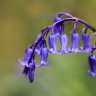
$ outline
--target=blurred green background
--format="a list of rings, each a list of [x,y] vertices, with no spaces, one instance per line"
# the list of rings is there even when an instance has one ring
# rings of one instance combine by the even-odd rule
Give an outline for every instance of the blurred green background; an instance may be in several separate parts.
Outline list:
[[[36,35],[40,32],[41,29],[48,25],[52,24],[53,20],[53,19],[57,13],[67,11],[71,12],[73,16],[78,17],[83,19],[94,26],[96,26],[96,0],[0,0],[0,96],[96,96],[96,78],[92,78],[91,76],[87,75],[88,65],[87,56],[89,55],[88,53],[84,53],[56,55],[49,55],[49,59],[51,63],[50,66],[41,68],[37,68],[35,74],[35,81],[31,84],[26,77],[21,74],[22,70],[22,66],[18,64],[18,59],[24,56],[24,51],[29,44],[34,40],[35,40]],[[71,26],[67,30],[66,28],[66,32],[70,30]]]

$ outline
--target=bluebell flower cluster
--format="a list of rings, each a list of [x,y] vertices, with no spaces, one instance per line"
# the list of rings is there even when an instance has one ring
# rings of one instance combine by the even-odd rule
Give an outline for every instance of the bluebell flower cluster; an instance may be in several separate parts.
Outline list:
[[[89,55],[88,59],[90,67],[89,71],[88,69],[88,74],[93,75],[91,76],[96,76],[96,56],[92,53],[96,50],[96,46],[94,47],[92,47],[91,42],[91,37],[87,30],[88,29],[90,29],[93,33],[94,34],[96,33],[96,29],[83,20],[72,16],[70,13],[59,13],[55,18],[52,25],[46,27],[42,29],[39,35],[37,36],[35,41],[30,44],[27,48],[25,52],[24,58],[23,60],[19,59],[19,63],[23,66],[24,66],[23,72],[22,73],[27,76],[28,76],[30,82],[33,82],[34,78],[35,72],[36,67],[47,66],[48,64],[48,55],[51,54],[66,54],[70,53],[85,52],[90,53],[91,51],[91,55]],[[65,26],[65,22],[70,22],[68,21],[72,22],[73,26],[73,28],[71,32],[70,41],[71,39],[71,44],[72,45],[68,46],[68,42],[69,42],[67,34],[64,31]],[[80,22],[84,27],[82,29],[82,38],[80,38],[80,36],[76,29],[77,29],[77,24],[78,26]],[[38,64],[36,64],[36,60],[35,56],[36,54],[39,55],[40,59],[40,63]],[[60,45],[60,49],[57,49],[57,38],[59,38]],[[82,40],[83,44],[83,45],[81,48],[79,45],[80,40]],[[45,38],[46,36],[48,40],[48,45]]]

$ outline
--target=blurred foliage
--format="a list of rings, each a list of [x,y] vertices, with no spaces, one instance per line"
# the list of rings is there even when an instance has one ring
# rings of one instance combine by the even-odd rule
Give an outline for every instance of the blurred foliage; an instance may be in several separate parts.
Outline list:
[[[27,78],[21,74],[22,67],[18,63],[18,58],[22,57],[26,48],[35,38],[42,28],[53,23],[53,19],[58,12],[62,12],[66,11],[71,12],[73,16],[78,17],[83,19],[94,26],[96,26],[96,21],[95,23],[96,15],[96,0],[0,0],[0,52],[0,96],[52,96],[96,96],[96,78],[92,78],[91,76],[87,75],[88,64],[87,57],[89,54],[82,53],[61,55],[49,55],[49,59],[51,63],[50,66],[42,68],[37,68],[35,74],[35,80],[31,85],[29,82]],[[68,32],[70,30],[71,26],[70,27],[70,28],[65,30]],[[96,40],[95,38],[92,42],[92,44],[94,40]]]

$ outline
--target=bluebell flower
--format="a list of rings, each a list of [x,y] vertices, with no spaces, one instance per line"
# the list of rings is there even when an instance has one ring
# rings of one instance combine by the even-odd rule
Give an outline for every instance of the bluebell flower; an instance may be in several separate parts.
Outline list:
[[[83,44],[85,46],[81,47],[81,52],[90,52],[91,51],[91,47],[90,36],[87,32],[84,32],[82,36]]]
[[[22,73],[26,75],[27,76],[28,76],[30,82],[33,82],[34,78],[35,68],[35,63],[33,61],[31,64],[30,62],[28,66],[25,65]]]
[[[52,33],[57,36],[61,36],[60,35],[62,32],[63,23],[59,23],[55,25],[52,30]],[[62,20],[58,15],[54,20],[54,22],[58,22],[58,21]]]
[[[60,38],[61,50],[60,48],[61,53],[67,53],[68,51],[67,44],[68,46],[68,38],[66,34],[62,34],[61,33]]]
[[[32,82],[34,79],[35,65],[35,63],[33,59],[35,58],[33,56],[31,60],[30,60],[33,50],[34,49],[28,48],[27,48],[25,52],[24,60],[20,60],[19,58],[19,63],[24,66],[23,72],[22,73],[29,77],[30,82]]]
[[[79,46],[79,42],[80,38],[79,39],[79,34],[75,32],[73,32],[71,38],[71,46],[70,51],[73,52],[78,52],[79,51],[78,46]]]
[[[41,49],[40,54],[40,62],[39,66],[47,66],[48,64],[47,60],[48,58],[48,49],[45,47]]]
[[[33,49],[31,48],[27,48],[25,52],[24,60],[19,59],[19,63],[24,66],[27,65],[25,66],[29,66],[28,63],[30,59],[31,55],[33,51]]]
[[[49,52],[54,53],[60,54],[59,53],[56,49],[57,49],[56,42],[56,38],[59,37],[60,37],[60,36],[63,32],[63,23],[59,23],[57,24],[53,27],[52,32],[48,39],[49,43],[49,48],[50,46]],[[58,22],[58,21],[62,20],[62,17],[61,19],[58,15],[54,20],[54,22]]]
[[[54,53],[56,53],[57,52],[56,47],[57,49],[56,42],[56,35],[51,34],[48,38],[49,47],[49,49],[50,47],[49,52]]]
[[[88,70],[88,74],[94,77],[95,75],[96,77],[96,56],[94,55],[90,55],[88,58],[90,69]]]
[[[40,54],[40,52],[42,48],[42,47],[47,46],[46,44],[46,40],[43,38],[41,34],[39,34],[36,39],[36,40],[38,43],[36,46],[35,51],[37,54]],[[42,37],[42,38],[41,39],[41,37]],[[38,42],[38,41],[39,41],[40,42]]]
[[[36,47],[35,50],[36,53],[39,54],[40,54],[41,46],[41,42],[39,42]],[[40,39],[41,35],[40,33],[36,38],[36,42],[37,41]]]

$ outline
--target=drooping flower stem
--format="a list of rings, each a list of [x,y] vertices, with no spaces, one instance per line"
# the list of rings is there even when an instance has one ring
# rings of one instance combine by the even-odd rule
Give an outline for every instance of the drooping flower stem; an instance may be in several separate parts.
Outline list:
[[[60,23],[64,22],[62,23],[69,21],[74,21],[78,20],[78,22],[83,23],[81,24],[85,25],[95,33],[96,32],[96,28],[94,28],[94,27],[83,20],[75,17],[71,17],[73,18],[68,18],[62,19],[62,20],[52,24],[50,27],[53,28],[56,24]]]

